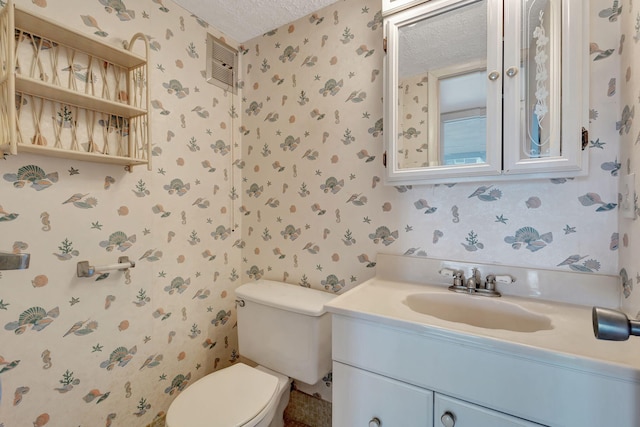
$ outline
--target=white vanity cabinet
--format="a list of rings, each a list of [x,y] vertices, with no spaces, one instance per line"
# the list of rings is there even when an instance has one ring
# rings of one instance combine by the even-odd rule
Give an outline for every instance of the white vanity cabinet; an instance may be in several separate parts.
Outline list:
[[[433,395],[431,391],[344,364],[337,362],[333,362],[332,427],[347,427],[366,426],[377,427],[386,426],[419,427],[431,426],[433,422]]]
[[[437,394],[434,397],[434,414],[433,427],[540,427],[541,424],[534,423],[502,413],[443,395]]]
[[[324,307],[332,314],[333,401],[334,427],[376,426],[376,417],[381,427],[433,426],[476,427],[538,426],[569,427],[640,426],[640,341],[632,339],[618,342],[595,339],[592,327],[592,306],[616,307],[619,302],[620,290],[618,277],[423,258],[378,254],[375,277],[336,297]],[[446,290],[450,286],[439,273],[444,268],[467,272],[478,267],[483,273],[499,271],[516,279],[514,283],[501,287],[502,297],[493,298],[455,293]],[[531,315],[541,316],[550,322],[532,330],[522,327],[537,322]],[[434,305],[446,308],[447,313],[432,309]],[[415,298],[421,298],[425,305],[415,305]],[[498,324],[484,323],[491,318]]]
[[[640,416],[636,398],[640,393],[640,385],[631,377],[624,379],[590,370],[583,361],[565,357],[547,359],[543,352],[526,355],[497,349],[495,343],[483,344],[473,337],[446,330],[431,329],[395,321],[390,318],[365,320],[366,315],[353,317],[336,313],[348,305],[339,302],[328,308],[332,315],[333,396],[333,427],[379,427],[405,427],[422,426],[485,427],[542,426],[565,427],[608,426],[636,426]],[[451,413],[454,425],[442,419],[447,412]]]
[[[384,123],[387,174],[385,182],[390,185],[510,179],[572,177],[588,174],[588,163],[585,148],[588,141],[588,14],[589,2],[577,0],[435,0],[424,2],[417,0],[385,0],[384,23],[387,52],[385,60]]]
[[[409,427],[535,427],[540,425],[440,394],[374,373],[338,362],[333,363],[333,404],[332,423],[333,427],[355,427],[359,426],[378,427],[390,426]]]
[[[534,427],[542,425],[430,390],[429,387],[437,387],[439,391],[454,391],[464,398],[464,390],[457,390],[457,376],[465,370],[449,372],[449,365],[433,366],[433,359],[438,360],[437,350],[430,351],[435,358],[424,358],[425,364],[432,364],[414,375],[407,375],[407,366],[414,365],[413,356],[402,354],[400,350],[411,347],[420,352],[421,347],[410,345],[412,341],[420,338],[409,336],[402,332],[334,314],[333,319],[333,372],[332,427],[387,427]],[[440,370],[440,377],[450,383],[445,387],[439,387],[440,378],[434,377],[434,382],[430,383],[427,371]],[[489,394],[496,384],[478,384]],[[379,349],[378,345],[392,344],[392,348]],[[373,341],[375,335],[379,335],[378,344]],[[482,369],[482,364],[477,364],[477,369]],[[474,360],[471,353],[471,363],[475,365]],[[503,379],[495,379],[498,384]],[[394,354],[398,355],[394,358],[389,358]]]

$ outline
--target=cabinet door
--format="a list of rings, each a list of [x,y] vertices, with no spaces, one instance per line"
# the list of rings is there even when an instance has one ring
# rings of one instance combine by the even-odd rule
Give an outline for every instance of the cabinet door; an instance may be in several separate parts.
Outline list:
[[[333,427],[394,427],[424,427],[431,426],[433,422],[433,392],[366,371],[336,362],[333,362],[333,373],[332,422]]]
[[[436,394],[434,400],[434,418],[433,423],[434,427],[540,427],[541,425],[485,408],[462,401],[446,396]]]
[[[501,136],[502,128],[502,20],[503,1],[499,0],[441,0],[421,4],[385,18],[385,31],[387,39],[387,54],[385,58],[384,136],[387,147],[387,173],[385,182],[397,184],[404,183],[421,183],[456,182],[475,177],[499,176],[502,168]]]
[[[570,172],[556,176],[573,176],[587,174],[586,152],[582,152],[582,128],[588,128],[588,1],[578,0],[516,0],[505,2],[504,19],[504,129],[504,174],[532,174],[542,172]]]

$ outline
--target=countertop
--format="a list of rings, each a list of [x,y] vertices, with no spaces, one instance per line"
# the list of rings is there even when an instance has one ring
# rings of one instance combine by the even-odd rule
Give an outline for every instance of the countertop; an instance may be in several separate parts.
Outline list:
[[[501,352],[565,367],[640,383],[640,337],[631,337],[626,341],[606,341],[595,339],[592,327],[592,306],[545,299],[548,295],[533,298],[514,295],[503,295],[500,299],[517,304],[527,310],[547,316],[551,319],[553,329],[533,332],[517,332],[500,329],[486,329],[462,323],[448,321],[413,311],[404,302],[407,296],[414,293],[429,292],[448,293],[447,284],[441,277],[437,284],[415,283],[389,279],[389,265],[382,265],[382,273],[332,300],[325,306],[329,312],[373,322],[446,340],[452,340]],[[614,289],[613,277],[591,278],[597,287],[599,278],[604,289]],[[600,297],[610,308],[616,296]],[[397,261],[399,257],[382,257],[382,264]],[[567,277],[561,277],[557,285],[563,287]],[[510,274],[517,278],[518,269],[510,269]],[[467,298],[488,298],[474,295],[460,295]],[[427,280],[433,281],[437,276],[426,274]],[[407,265],[397,271],[406,270]],[[502,274],[502,270],[491,272]]]

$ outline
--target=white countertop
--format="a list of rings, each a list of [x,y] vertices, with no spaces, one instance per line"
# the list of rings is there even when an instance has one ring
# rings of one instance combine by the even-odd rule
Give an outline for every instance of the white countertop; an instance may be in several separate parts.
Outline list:
[[[527,310],[547,316],[551,319],[553,329],[533,332],[517,332],[499,329],[486,329],[462,323],[446,321],[436,317],[412,311],[404,302],[407,296],[414,293],[427,292],[449,293],[446,282],[433,285],[388,279],[389,263],[402,262],[417,263],[425,260],[404,260],[409,257],[379,256],[378,261],[384,263],[378,276],[341,295],[326,305],[328,312],[357,318],[436,337],[445,340],[453,340],[503,353],[508,353],[542,362],[640,383],[640,337],[631,337],[626,341],[603,341],[595,338],[592,327],[592,306],[574,304],[543,299],[549,295],[542,295],[537,298],[502,295],[501,300],[515,303]],[[611,276],[589,278],[598,286],[601,280],[603,289],[613,289],[617,285]],[[611,307],[615,296],[599,296],[604,306]],[[410,276],[416,274],[416,269],[406,264],[398,271],[407,271]],[[566,277],[560,277],[561,281],[554,283],[558,287],[565,287]],[[491,274],[503,274],[503,268],[495,267]],[[518,269],[510,269],[509,273],[518,278]],[[488,298],[474,295],[460,295],[469,298]],[[430,280],[434,280],[434,275],[424,274]],[[526,286],[526,279],[520,279],[522,286]],[[585,275],[577,275],[581,280]]]

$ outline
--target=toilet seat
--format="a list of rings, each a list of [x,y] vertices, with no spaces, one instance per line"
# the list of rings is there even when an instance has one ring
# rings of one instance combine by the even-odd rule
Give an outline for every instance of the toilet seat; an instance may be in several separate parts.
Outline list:
[[[167,413],[166,423],[168,427],[252,427],[261,420],[264,410],[278,394],[278,378],[258,369],[252,368],[242,363],[238,363],[227,368],[215,372],[204,377],[187,387],[172,403]]]

